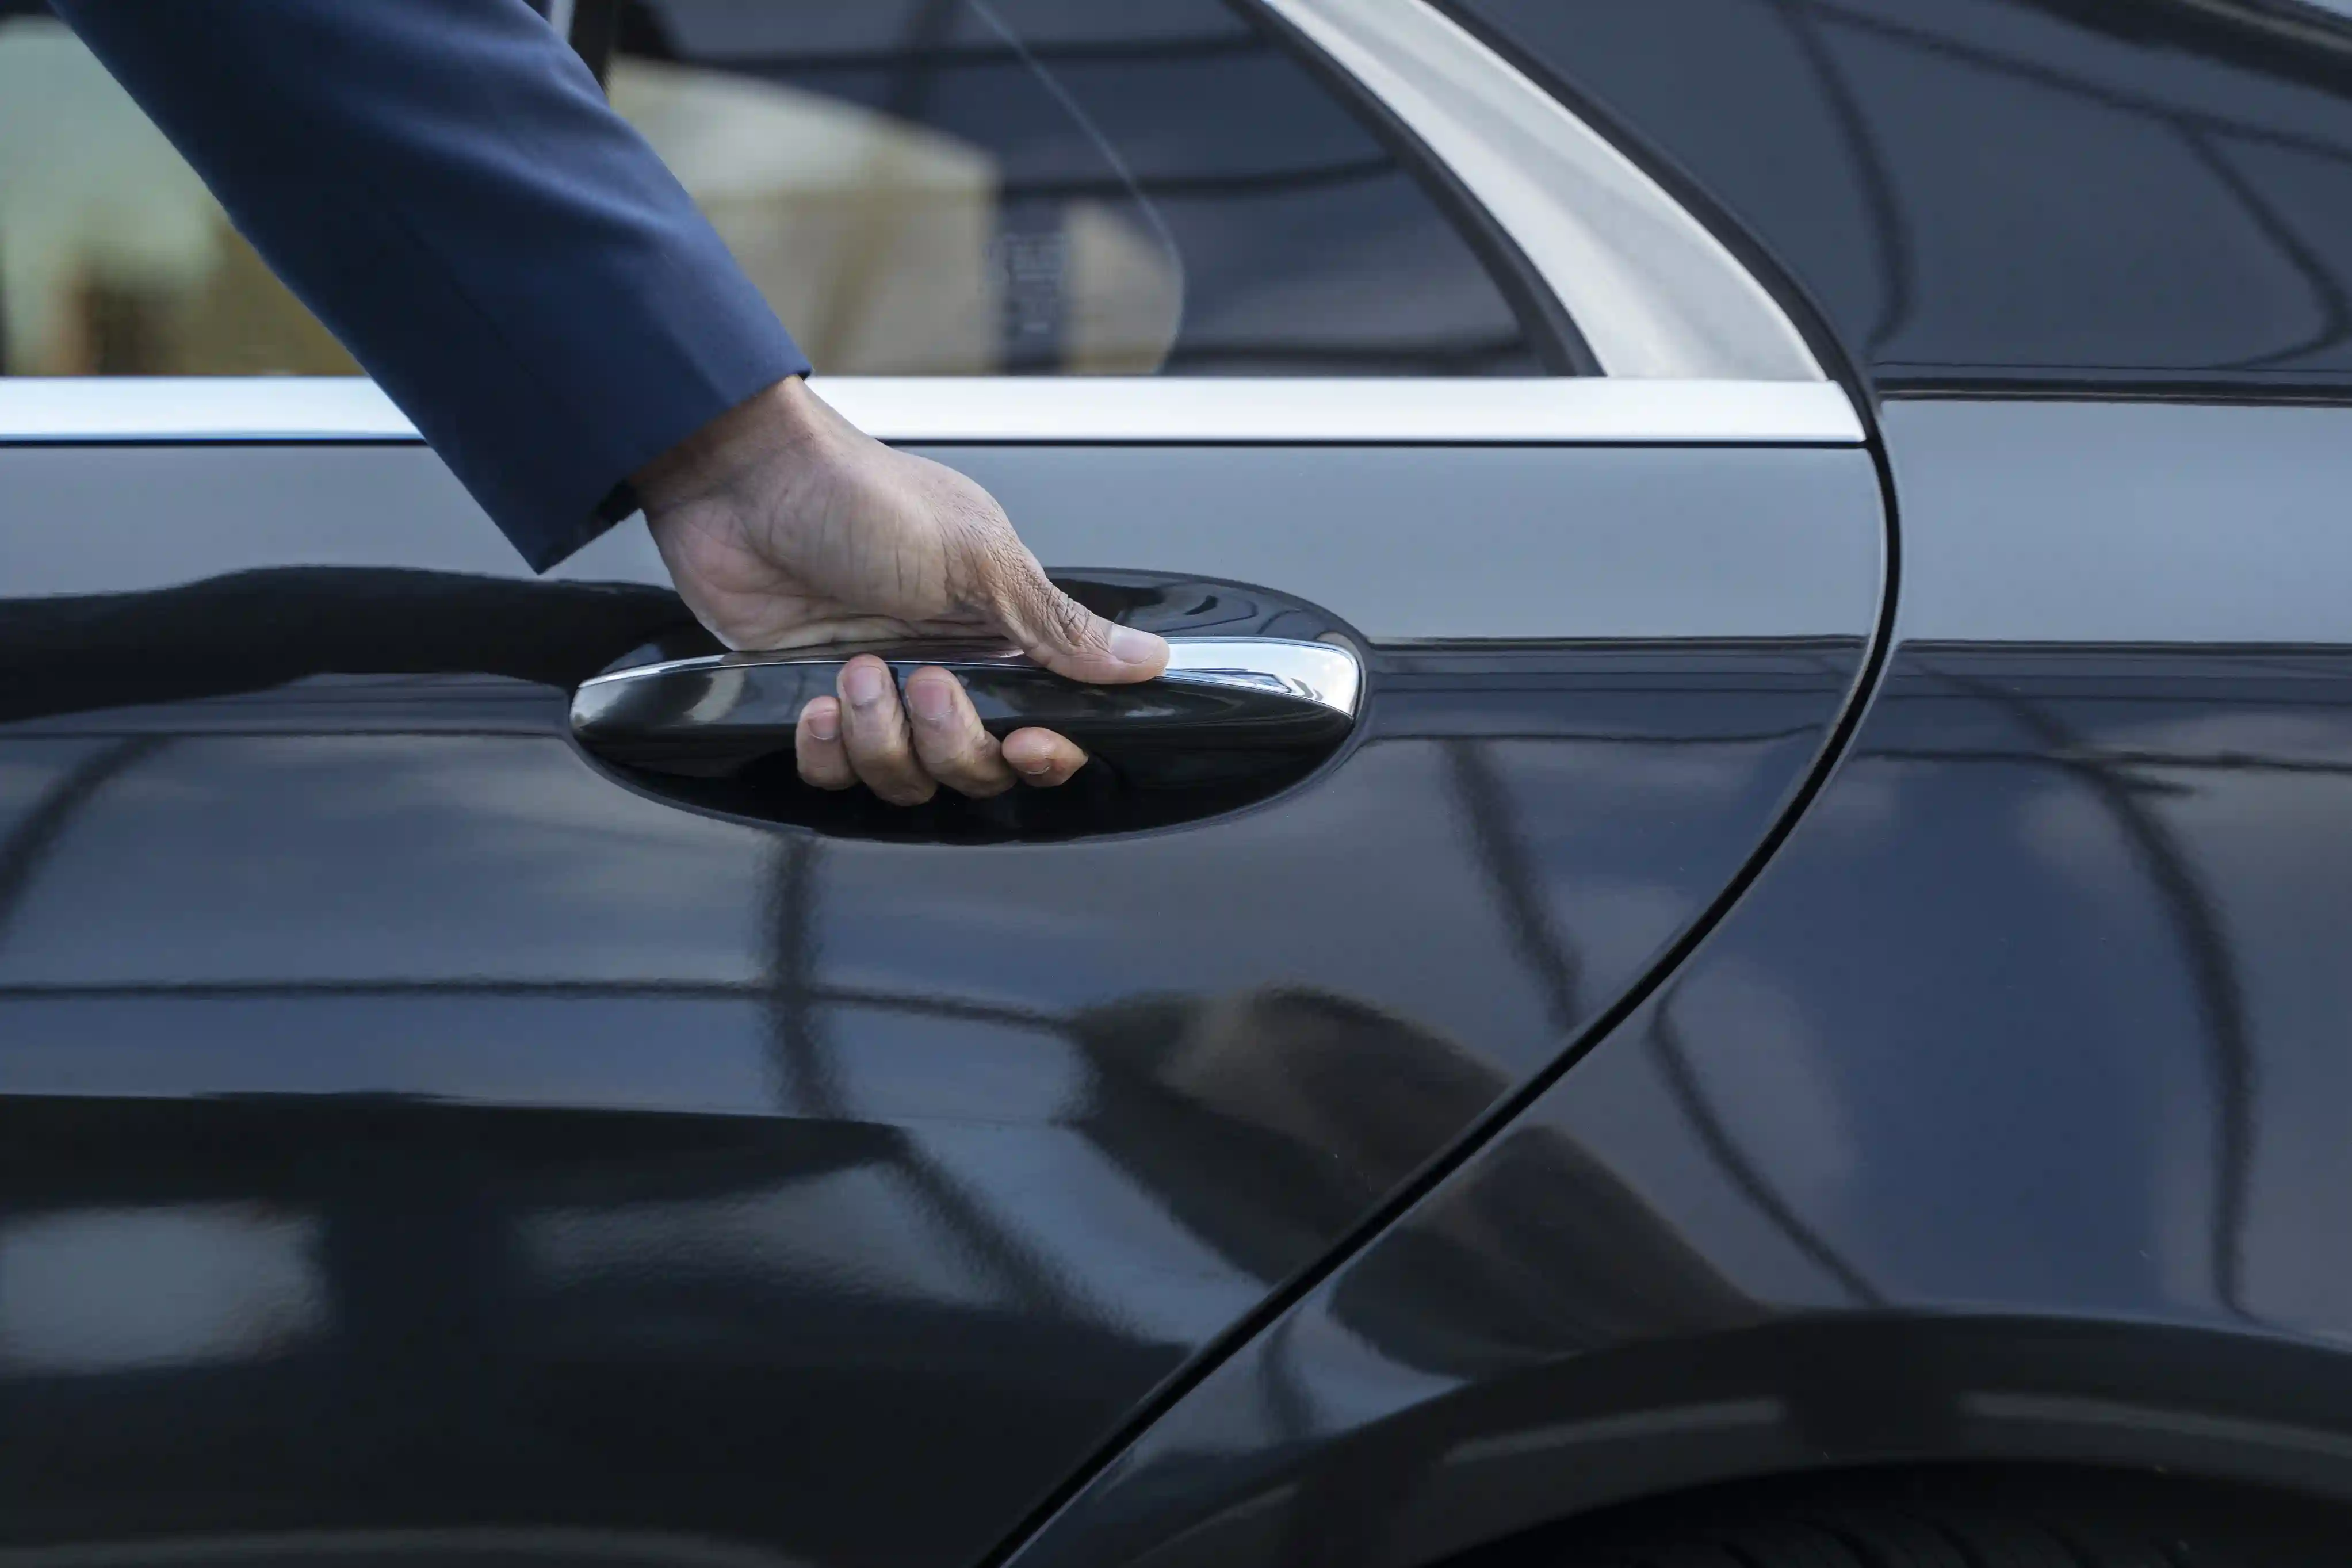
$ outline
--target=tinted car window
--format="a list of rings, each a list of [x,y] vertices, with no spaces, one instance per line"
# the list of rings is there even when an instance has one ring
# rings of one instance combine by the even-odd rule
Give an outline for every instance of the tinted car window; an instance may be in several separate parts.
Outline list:
[[[614,101],[667,160],[822,370],[833,374],[1538,374],[1530,336],[1469,239],[1365,115],[1237,9],[1202,0],[628,0],[608,81]],[[0,372],[22,374],[353,374],[357,368],[236,234],[193,174],[68,32],[27,0],[0,0]]]
[[[0,370],[17,374],[354,374],[357,367],[241,239],[193,173],[62,24],[31,6],[0,0]]]
[[[1528,374],[1540,369],[1507,298],[1431,195],[1360,116],[1244,14],[1214,0],[632,0],[623,16],[612,96],[678,171],[822,369],[874,373]]]
[[[1887,387],[2110,384],[2284,389],[2352,386],[2352,24],[2328,10],[2276,0],[1649,0],[1638,5],[1550,0],[1448,0],[1460,16],[1696,182],[1790,269]]]

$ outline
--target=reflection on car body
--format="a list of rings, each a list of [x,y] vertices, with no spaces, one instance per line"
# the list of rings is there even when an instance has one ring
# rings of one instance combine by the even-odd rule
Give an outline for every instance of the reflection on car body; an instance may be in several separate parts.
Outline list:
[[[581,5],[572,36],[614,41],[603,75],[873,428],[981,478],[1091,608],[1171,634],[1325,639],[1361,655],[1362,700],[1325,750],[1279,773],[1149,789],[1105,766],[1064,790],[898,810],[748,773],[719,789],[596,756],[569,715],[599,671],[711,652],[627,529],[534,582],[369,389],[245,378],[340,363],[46,17],[0,5],[0,255],[9,287],[0,424],[0,1554],[92,1563],[302,1555],[1003,1565],[1585,1561],[1611,1542],[1770,1555],[1799,1537],[1708,1523],[1725,1493],[1792,1529],[1887,1499],[1948,1527],[1979,1465],[2036,1478],[2039,1520],[2095,1506],[2213,1555],[2263,1522],[2338,1543],[2352,1478],[2339,1120],[2347,777],[2340,497],[2352,483],[2336,188],[2352,137],[2352,31],[2292,0],[2151,0],[2128,19],[2058,0],[1680,0],[1569,12],[1515,0]],[[13,128],[89,128],[87,177],[60,181]]]

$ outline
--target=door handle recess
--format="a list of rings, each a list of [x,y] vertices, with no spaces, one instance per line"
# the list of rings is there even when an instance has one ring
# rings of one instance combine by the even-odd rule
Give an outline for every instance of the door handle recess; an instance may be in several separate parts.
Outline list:
[[[574,733],[585,748],[610,762],[646,772],[697,778],[736,778],[780,757],[789,765],[798,716],[809,699],[835,692],[841,667],[854,655],[872,652],[886,660],[900,686],[919,667],[947,668],[963,683],[984,727],[998,738],[1028,725],[1052,729],[1137,781],[1164,784],[1222,779],[1309,762],[1336,747],[1355,722],[1363,686],[1361,663],[1352,648],[1334,643],[1249,637],[1171,637],[1170,667],[1159,679],[1130,685],[1091,685],[1066,679],[1002,645],[913,642],[716,655],[640,666],[593,677],[578,688],[570,714]]]

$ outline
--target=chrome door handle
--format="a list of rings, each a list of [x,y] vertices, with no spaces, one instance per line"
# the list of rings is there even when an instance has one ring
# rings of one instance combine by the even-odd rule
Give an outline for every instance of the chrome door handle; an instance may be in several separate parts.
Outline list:
[[[1171,638],[1169,664],[1160,681],[1209,688],[1275,693],[1325,708],[1352,722],[1357,711],[1362,682],[1361,664],[1352,648],[1337,644],[1264,637]]]
[[[572,727],[583,746],[612,762],[653,773],[710,778],[737,777],[791,754],[798,714],[811,698],[834,691],[841,667],[854,655],[871,652],[885,659],[900,683],[916,668],[938,665],[959,676],[989,732],[1000,736],[1031,724],[1055,730],[1114,766],[1135,768],[1163,781],[1231,775],[1234,765],[1281,766],[1309,761],[1337,746],[1356,721],[1363,688],[1362,665],[1353,648],[1339,644],[1253,637],[1171,637],[1170,666],[1160,678],[1131,686],[1097,686],[1066,680],[1003,645],[908,642],[705,656],[611,671],[583,683],[572,702]]]

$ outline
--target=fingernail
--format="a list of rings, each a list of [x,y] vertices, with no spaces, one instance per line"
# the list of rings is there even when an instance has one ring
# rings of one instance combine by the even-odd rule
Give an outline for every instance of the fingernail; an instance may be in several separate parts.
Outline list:
[[[1050,759],[1020,763],[1015,764],[1019,772],[1027,776],[1037,776],[1051,773],[1054,765]]]
[[[908,699],[918,718],[926,723],[941,724],[948,721],[951,709],[951,694],[944,681],[934,679],[909,682],[907,692]]]
[[[829,742],[838,738],[839,718],[837,710],[829,705],[813,710],[808,720],[811,735],[819,742]]]
[[[1121,663],[1140,664],[1156,662],[1161,658],[1161,639],[1151,634],[1130,626],[1116,626],[1111,632],[1108,645],[1111,655]]]
[[[885,694],[888,684],[886,668],[875,662],[860,662],[850,665],[845,672],[844,686],[851,701],[862,708],[878,702]]]

